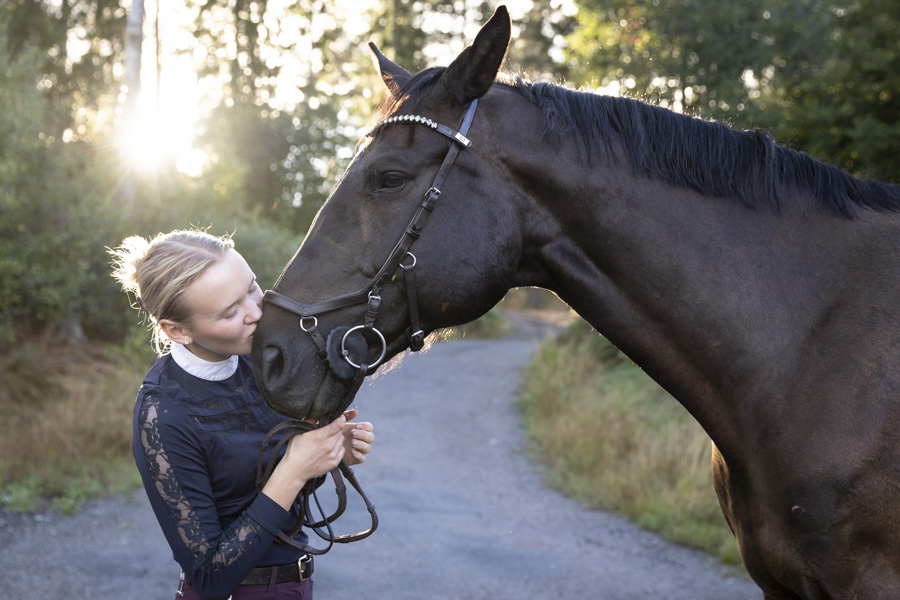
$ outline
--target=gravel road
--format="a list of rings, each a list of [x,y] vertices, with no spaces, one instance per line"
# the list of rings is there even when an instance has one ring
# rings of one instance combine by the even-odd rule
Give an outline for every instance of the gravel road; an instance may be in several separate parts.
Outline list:
[[[376,424],[377,442],[368,462],[354,469],[379,515],[379,530],[367,540],[337,547],[316,561],[315,584],[318,598],[391,600],[454,599],[575,599],[758,600],[763,596],[751,582],[698,552],[675,546],[632,526],[623,517],[587,509],[542,485],[539,470],[528,461],[514,403],[520,372],[537,346],[537,335],[519,335],[500,341],[460,341],[436,344],[426,352],[410,356],[363,387],[355,404],[364,418]],[[173,598],[178,569],[142,493],[90,502],[77,515],[0,513],[0,591],[8,598],[82,599],[104,597],[128,600]],[[346,515],[337,522],[336,533],[350,533],[366,528],[367,512],[352,500]]]

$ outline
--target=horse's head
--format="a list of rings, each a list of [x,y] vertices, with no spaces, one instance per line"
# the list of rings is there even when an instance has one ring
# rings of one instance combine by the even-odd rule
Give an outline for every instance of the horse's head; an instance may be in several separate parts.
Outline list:
[[[518,217],[497,167],[487,160],[491,148],[490,111],[477,107],[477,100],[488,94],[504,59],[510,37],[509,15],[501,6],[470,45],[446,68],[431,68],[412,76],[373,48],[388,94],[381,118],[315,220],[298,252],[288,265],[267,300],[254,340],[253,365],[266,401],[274,409],[293,418],[331,418],[345,408],[341,400],[361,377],[359,367],[365,365],[370,373],[380,363],[410,347],[417,349],[430,331],[475,320],[500,300],[511,285],[523,246],[516,225]]]

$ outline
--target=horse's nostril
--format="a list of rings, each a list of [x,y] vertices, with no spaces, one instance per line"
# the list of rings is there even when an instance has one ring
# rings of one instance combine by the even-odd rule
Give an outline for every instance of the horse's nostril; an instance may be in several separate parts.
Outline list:
[[[265,379],[272,381],[276,380],[284,371],[284,355],[278,347],[274,346],[268,346],[263,351],[263,371]]]

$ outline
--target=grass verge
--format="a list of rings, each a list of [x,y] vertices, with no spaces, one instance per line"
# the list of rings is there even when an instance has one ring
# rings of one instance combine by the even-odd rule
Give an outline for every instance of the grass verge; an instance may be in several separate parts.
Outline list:
[[[129,491],[141,485],[131,454],[131,419],[133,403],[148,362],[128,357],[119,349],[96,346],[69,347],[45,341],[24,344],[13,354],[0,356],[0,370],[5,374],[0,389],[0,508],[17,511],[28,511],[47,507],[67,513],[75,512],[84,499],[102,494]]]
[[[737,546],[722,514],[713,487],[710,466],[710,438],[680,404],[580,319],[557,339],[544,344],[528,369],[519,401],[532,455],[545,465],[548,484],[594,508],[626,514],[633,522],[674,542],[704,550],[730,565],[741,565]]]

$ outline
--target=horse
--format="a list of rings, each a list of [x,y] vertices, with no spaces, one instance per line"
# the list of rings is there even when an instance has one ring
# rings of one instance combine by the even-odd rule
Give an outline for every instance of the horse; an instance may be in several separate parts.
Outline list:
[[[342,411],[348,395],[377,365],[408,349],[418,349],[429,332],[475,320],[496,304],[511,287],[548,288],[684,405],[712,439],[714,487],[746,568],[766,599],[900,598],[900,204],[900,187],[858,178],[776,142],[762,131],[742,131],[633,99],[600,95],[499,73],[510,43],[511,19],[502,6],[451,64],[410,74],[371,45],[387,92],[376,122],[266,300],[254,339],[252,361],[267,403],[291,418],[330,418]]]

